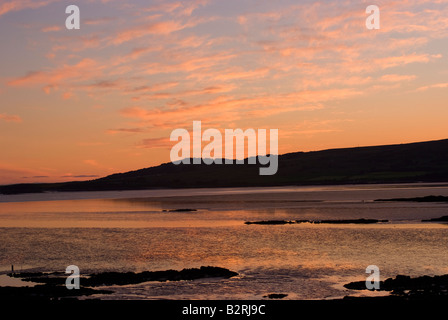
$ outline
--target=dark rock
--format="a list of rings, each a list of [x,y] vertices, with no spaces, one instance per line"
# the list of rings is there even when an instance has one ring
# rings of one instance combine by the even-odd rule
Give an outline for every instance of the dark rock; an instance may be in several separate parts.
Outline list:
[[[439,218],[434,218],[426,220],[422,220],[422,222],[448,222],[448,216],[443,216]]]
[[[20,278],[23,281],[38,283],[41,283],[49,285],[65,285],[65,281],[68,275],[63,272],[52,272],[48,273],[40,272],[22,272],[18,273],[9,273],[8,276],[16,278]]]
[[[362,218],[362,219],[326,220],[278,220],[248,221],[244,224],[249,224],[272,225],[277,225],[292,224],[307,223],[322,224],[320,223],[327,224],[366,224],[381,223],[388,222],[388,220],[367,219]]]
[[[327,220],[317,221],[314,223],[319,223],[338,224],[368,224],[381,223],[388,222],[388,220],[367,219],[362,218],[360,219],[356,219],[336,220]]]
[[[263,296],[264,298],[275,299],[281,299],[288,296],[288,294],[277,294],[273,293],[275,294],[268,294],[267,296]]]
[[[82,296],[96,294],[109,294],[113,291],[92,289],[92,287],[112,285],[120,285],[135,284],[150,281],[170,281],[193,280],[204,278],[230,278],[238,275],[238,273],[219,267],[203,266],[199,268],[185,269],[178,271],[174,270],[158,271],[145,271],[140,273],[128,272],[106,272],[93,274],[86,276],[80,278],[80,289],[67,290],[65,283],[68,275],[62,272],[47,273],[37,272],[33,273],[27,272],[21,273],[7,274],[12,277],[20,278],[24,281],[28,281],[38,283],[43,283],[30,287],[0,287],[0,298],[19,299],[41,299],[50,300],[68,297]]]
[[[411,298],[419,297],[417,298],[435,297],[444,297],[448,298],[448,275],[444,275],[431,277],[426,275],[424,276],[413,278],[403,275],[398,275],[394,278],[389,278],[384,281],[380,281],[380,291],[390,291],[393,295],[402,297]],[[344,285],[345,288],[355,290],[367,290],[365,283],[365,281],[360,281],[356,282],[352,282]]]
[[[90,288],[82,287],[80,289],[76,289],[68,290],[65,286],[57,285],[38,285],[31,287],[0,287],[0,300],[54,300],[65,299],[71,297],[88,296],[94,294],[109,294],[113,291],[105,290],[99,290]]]
[[[140,273],[128,272],[124,273],[114,272],[106,272],[90,275],[88,279],[83,279],[83,284],[91,287],[105,285],[121,285],[134,284],[151,281],[170,281],[193,280],[204,278],[230,278],[239,274],[224,268],[214,267],[204,267],[204,266],[199,269],[184,269],[180,271],[173,270],[159,271],[145,271]]]
[[[91,287],[103,285],[120,285],[133,284],[150,281],[169,281],[192,280],[203,278],[229,278],[238,275],[238,273],[219,267],[203,266],[199,268],[185,269],[178,271],[174,270],[158,271],[145,271],[140,273],[128,272],[105,272],[93,274],[83,277],[81,277],[80,281],[83,286]],[[23,280],[38,283],[42,283],[53,286],[60,285],[65,285],[67,275],[64,273],[17,273],[10,276],[20,278]]]
[[[393,201],[416,202],[448,202],[448,197],[444,196],[439,196],[431,195],[430,196],[420,197],[406,198],[402,198],[382,199],[377,199],[373,201],[391,202]]]
[[[244,223],[247,224],[252,224],[269,225],[278,225],[291,224],[298,223],[295,221],[275,220],[265,220],[263,221],[248,221]]]

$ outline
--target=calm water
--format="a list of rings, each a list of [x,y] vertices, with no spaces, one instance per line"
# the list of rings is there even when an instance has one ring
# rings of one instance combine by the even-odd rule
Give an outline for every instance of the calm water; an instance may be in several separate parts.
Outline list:
[[[0,271],[9,271],[13,263],[16,270],[64,271],[67,265],[78,265],[82,273],[98,272],[107,270],[130,271],[181,269],[207,265],[228,268],[241,274],[236,278],[163,283],[156,282],[112,288],[116,293],[98,297],[105,299],[260,299],[270,293],[286,293],[289,299],[316,299],[340,297],[357,293],[343,289],[341,284],[366,278],[365,269],[368,265],[378,265],[382,279],[404,273],[412,276],[444,274],[448,273],[448,225],[440,223],[422,223],[421,220],[448,215],[448,203],[374,203],[373,199],[435,195],[448,196],[448,186],[439,184],[402,185],[311,187],[204,189],[46,194],[34,195],[0,196]],[[243,224],[247,220],[293,219],[347,219],[365,218],[388,219],[389,223],[370,225],[341,225],[307,224],[268,226]],[[169,212],[180,208],[198,209],[194,212]],[[0,285],[7,285],[5,277],[0,275]]]

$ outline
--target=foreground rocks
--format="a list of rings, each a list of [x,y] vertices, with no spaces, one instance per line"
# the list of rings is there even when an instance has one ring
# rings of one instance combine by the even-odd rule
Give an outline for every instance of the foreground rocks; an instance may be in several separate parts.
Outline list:
[[[219,267],[202,266],[201,268],[184,269],[180,271],[173,270],[159,271],[145,271],[140,273],[128,272],[107,272],[91,274],[86,276],[82,276],[80,280],[80,289],[67,290],[65,283],[68,275],[62,272],[43,273],[41,272],[7,274],[16,278],[38,284],[30,287],[0,287],[0,299],[37,299],[52,300],[70,297],[86,296],[96,294],[109,294],[114,292],[109,290],[99,290],[93,288],[100,286],[123,285],[136,284],[151,281],[170,281],[193,280],[208,278],[230,278],[238,275],[238,273]]]
[[[0,300],[51,300],[72,299],[76,299],[76,297],[85,296],[89,296],[95,294],[108,294],[113,293],[113,291],[107,290],[99,290],[90,288],[82,287],[76,290],[68,290],[65,286],[59,285],[50,285],[47,284],[43,285],[36,285],[32,287],[0,287]]]
[[[139,273],[127,272],[128,273],[108,272],[93,274],[88,278],[83,280],[83,283],[88,286],[119,285],[134,284],[151,281],[170,281],[193,280],[204,278],[230,278],[238,275],[238,273],[223,268],[215,267],[202,267],[199,269],[184,269],[180,271],[173,270],[161,271],[147,271]]]
[[[434,276],[424,276],[413,278],[403,275],[398,275],[394,278],[389,278],[384,281],[380,281],[380,287],[379,291],[390,291],[392,297],[411,298],[441,298],[448,299],[448,275]],[[366,288],[365,281],[360,281],[356,282],[352,282],[344,285],[345,288],[355,290],[367,290]]]

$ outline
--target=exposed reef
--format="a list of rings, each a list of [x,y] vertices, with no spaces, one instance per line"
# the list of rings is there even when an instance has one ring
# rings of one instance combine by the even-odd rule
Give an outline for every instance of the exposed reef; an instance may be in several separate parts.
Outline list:
[[[164,209],[163,212],[195,212],[198,210],[196,209],[185,208],[181,208],[179,209]]]
[[[448,275],[434,276],[433,277],[425,275],[420,277],[412,278],[410,276],[398,275],[394,278],[389,278],[384,281],[380,281],[379,287],[379,291],[391,291],[391,297],[399,297],[408,299],[411,298],[448,298]],[[356,282],[352,282],[344,285],[345,288],[355,290],[367,290],[365,281],[358,281]]]
[[[264,298],[275,299],[282,299],[288,296],[288,294],[283,294],[273,293],[271,294],[270,294],[263,296]]]
[[[138,273],[130,272],[110,272],[94,273],[80,277],[80,289],[66,289],[65,283],[67,278],[67,274],[60,272],[53,272],[49,273],[37,272],[9,273],[9,277],[19,278],[23,281],[28,281],[34,283],[27,287],[0,287],[0,299],[31,299],[58,300],[62,298],[75,298],[79,296],[86,296],[96,294],[110,294],[114,291],[93,289],[99,286],[123,285],[136,284],[151,281],[171,281],[194,280],[205,278],[231,278],[239,274],[224,268],[207,266],[203,266],[199,268],[185,269],[178,271],[174,270],[156,271],[146,271]]]
[[[422,222],[448,222],[448,216],[441,216],[443,217],[429,219],[425,220],[422,220]]]
[[[448,202],[448,197],[444,196],[439,196],[432,195],[423,197],[403,198],[399,198],[383,199],[377,199],[373,201],[382,202],[399,202],[397,201],[404,202]]]
[[[180,271],[173,270],[161,271],[145,271],[140,273],[128,272],[124,273],[116,272],[104,272],[90,275],[90,277],[84,280],[83,283],[88,286],[119,285],[135,284],[150,281],[170,281],[193,280],[204,278],[230,278],[238,275],[238,273],[223,268],[215,267],[202,267],[199,269],[194,268],[192,269],[184,269]]]
[[[304,223],[321,224],[368,224],[383,223],[390,222],[387,220],[367,219],[361,218],[363,219],[353,219],[331,220],[273,220],[251,221],[246,221],[245,224],[273,225],[296,224]]]

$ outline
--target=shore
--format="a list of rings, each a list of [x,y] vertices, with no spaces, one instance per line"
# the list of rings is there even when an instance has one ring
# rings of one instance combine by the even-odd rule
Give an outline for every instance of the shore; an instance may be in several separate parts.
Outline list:
[[[4,250],[3,277],[29,283],[29,288],[15,288],[12,282],[0,280],[0,295],[2,299],[81,300],[145,299],[158,300],[199,300],[253,299],[259,301],[290,301],[333,300],[338,301],[423,300],[427,297],[446,297],[442,284],[428,291],[412,288],[388,288],[381,282],[381,292],[367,292],[362,282],[357,286],[343,287],[347,282],[365,279],[365,265],[380,265],[384,279],[405,273],[414,276],[446,274],[447,257],[442,240],[446,237],[447,205],[443,196],[427,196],[427,194],[448,194],[446,189],[383,188],[378,189],[367,187],[358,189],[342,188],[294,191],[287,189],[275,193],[249,194],[234,190],[216,195],[181,197],[116,199],[111,200],[68,200],[74,202],[29,202],[4,204],[5,219],[14,219],[22,228],[5,226],[2,230],[2,243]],[[15,271],[63,271],[62,265],[74,263],[82,268],[81,289],[68,291],[65,287],[66,274],[46,274],[47,280],[41,280],[45,275],[16,273],[14,278],[6,277],[11,263],[17,267]],[[188,279],[182,276],[181,268],[197,268],[204,265],[214,265],[237,271],[240,275],[230,279],[201,280],[201,276]],[[145,270],[164,270],[165,280],[153,273]],[[32,228],[24,228],[26,219],[30,219]],[[388,297],[362,298],[383,294]],[[172,276],[168,276],[170,269],[175,269]],[[104,273],[109,270],[120,271],[116,273]],[[91,272],[101,272],[94,277]]]
[[[105,287],[115,285],[121,286],[142,283],[142,282],[155,281],[163,282],[170,281],[190,281],[208,278],[229,278],[237,276],[239,274],[224,268],[204,266],[200,268],[184,269],[180,271],[173,270],[157,271],[146,271],[138,273],[130,272],[108,272],[96,273],[80,277],[79,281],[83,284],[77,289],[67,289],[66,285],[67,274],[60,272],[49,272],[51,273],[34,272],[9,273],[8,277],[17,278],[26,282],[30,282],[30,286],[12,287],[0,287],[0,299],[25,299],[58,300],[67,298],[74,299],[81,296],[88,296],[96,294],[110,294],[114,292],[110,290],[98,289],[96,287]]]
[[[30,286],[13,287],[9,286],[0,287],[0,300],[75,300],[80,297],[86,297],[94,295],[105,295],[113,293],[107,286],[118,286],[131,285],[151,281],[165,282],[170,281],[193,281],[208,278],[225,279],[238,276],[236,272],[223,268],[217,267],[204,266],[200,268],[186,269],[179,271],[174,270],[156,271],[146,271],[138,273],[130,272],[106,272],[91,274],[80,278],[81,285],[79,289],[68,290],[65,285],[67,274],[60,272],[53,272],[49,273],[35,272],[9,273],[9,277],[19,279],[26,282],[30,282]],[[402,301],[425,300],[448,300],[448,274],[437,276],[423,276],[413,278],[409,276],[401,275],[381,281],[378,290],[390,294],[377,297],[361,297],[348,295],[341,299],[330,299],[335,302],[344,300],[355,301]],[[343,286],[347,289],[361,291],[367,291],[365,281],[349,282]],[[281,293],[267,293],[264,298],[270,300],[281,300],[289,295]]]

